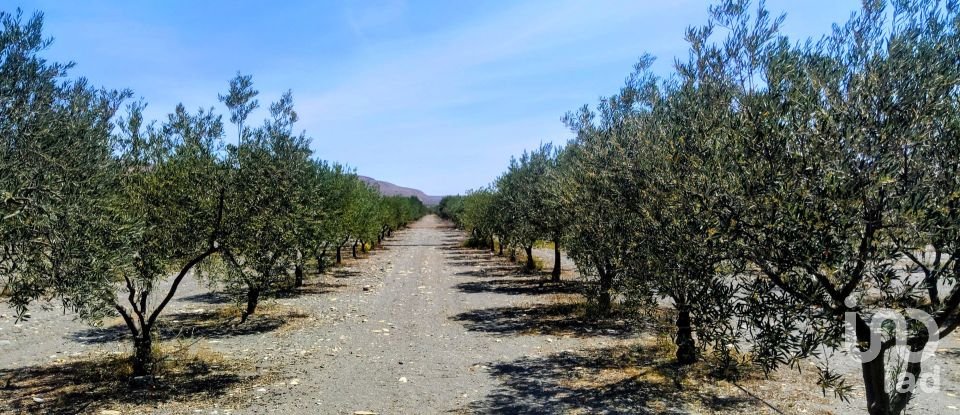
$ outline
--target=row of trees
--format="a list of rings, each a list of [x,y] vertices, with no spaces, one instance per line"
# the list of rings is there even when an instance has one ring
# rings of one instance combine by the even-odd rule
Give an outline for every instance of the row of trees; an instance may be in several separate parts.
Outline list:
[[[560,204],[559,167],[560,152],[550,144],[544,144],[535,152],[526,152],[518,159],[513,157],[506,172],[493,184],[486,188],[470,191],[467,195],[448,196],[442,199],[438,206],[440,216],[453,221],[455,225],[470,232],[472,244],[488,247],[492,250],[498,249],[501,255],[508,246],[511,257],[515,258],[515,249],[519,248],[525,251],[525,270],[532,271],[535,267],[533,249],[536,242],[543,240],[552,242],[554,246],[554,265],[551,274],[554,282],[560,280],[561,245],[565,240],[564,236],[571,219]]]
[[[137,375],[149,374],[154,363],[153,340],[157,320],[185,277],[193,274],[226,288],[243,306],[242,321],[255,312],[261,297],[302,283],[307,262],[314,260],[321,273],[331,255],[339,263],[343,247],[366,249],[427,211],[416,198],[384,197],[345,167],[313,158],[305,132],[294,132],[298,118],[290,91],[269,107],[270,117],[260,126],[248,126],[248,117],[259,106],[250,76],[238,76],[230,82],[229,92],[221,97],[237,130],[237,142],[227,144],[224,124],[213,108],[189,112],[182,104],[161,123],[144,121],[142,102],[130,102],[131,92],[94,89],[83,79],[67,79],[69,64],[48,63],[40,54],[52,42],[42,36],[42,14],[26,19],[20,14],[0,13],[0,219],[0,285],[21,319],[36,300],[57,300],[90,322],[118,314],[129,328],[134,344],[134,368]]]
[[[841,348],[849,338],[850,353],[860,357],[868,410],[872,414],[902,413],[932,346],[960,326],[960,91],[960,10],[954,1],[868,1],[850,20],[819,40],[792,43],[779,29],[783,19],[745,1],[729,0],[712,7],[708,24],[688,29],[689,59],[677,61],[673,75],[661,78],[651,71],[652,57],[643,57],[619,94],[603,99],[595,109],[583,108],[564,117],[577,137],[559,151],[546,145],[511,162],[509,169],[490,187],[447,202],[447,214],[479,239],[495,237],[526,249],[538,238],[562,242],[585,278],[592,281],[592,296],[604,310],[618,299],[649,305],[669,303],[676,316],[677,361],[690,364],[708,351],[728,361],[739,354],[768,371],[782,365],[794,366],[820,351]],[[821,367],[819,384],[843,397],[852,388],[826,366]],[[890,310],[906,319],[898,325]]]

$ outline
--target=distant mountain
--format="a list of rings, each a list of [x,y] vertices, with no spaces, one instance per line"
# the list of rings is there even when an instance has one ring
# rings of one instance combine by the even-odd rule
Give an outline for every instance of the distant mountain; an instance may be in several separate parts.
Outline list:
[[[379,189],[380,193],[386,196],[402,196],[406,197],[413,196],[417,197],[420,201],[429,206],[433,206],[438,205],[443,196],[431,196],[426,194],[420,190],[401,186],[388,182],[382,181],[366,176],[358,175],[359,179],[366,183]]]

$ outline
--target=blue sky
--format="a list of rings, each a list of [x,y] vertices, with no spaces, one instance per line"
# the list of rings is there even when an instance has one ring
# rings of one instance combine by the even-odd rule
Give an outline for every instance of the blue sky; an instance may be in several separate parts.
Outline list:
[[[488,184],[505,168],[510,157],[545,141],[564,142],[571,136],[559,120],[564,113],[617,91],[638,57],[647,52],[657,56],[656,71],[667,74],[677,56],[686,56],[685,27],[706,22],[708,2],[623,0],[581,1],[408,1],[404,0],[255,2],[251,1],[4,1],[0,9],[45,12],[45,33],[56,41],[46,54],[52,60],[77,62],[71,75],[88,77],[93,84],[113,88],[130,88],[149,103],[147,117],[162,120],[180,101],[189,108],[210,107],[226,112],[217,99],[237,71],[253,75],[262,109],[252,117],[262,120],[267,104],[292,88],[296,107],[318,157],[348,164],[363,174],[439,195],[456,193]],[[853,0],[767,1],[768,9],[787,13],[784,31],[796,40],[828,33],[833,22],[843,22],[860,3]]]

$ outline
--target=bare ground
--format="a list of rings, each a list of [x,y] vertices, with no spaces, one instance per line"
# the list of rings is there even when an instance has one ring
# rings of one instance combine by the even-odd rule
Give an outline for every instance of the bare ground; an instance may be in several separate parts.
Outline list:
[[[115,410],[124,413],[274,413],[297,414],[374,412],[379,414],[418,413],[858,413],[862,400],[844,404],[816,388],[811,370],[778,372],[768,379],[752,375],[737,384],[713,380],[700,370],[671,365],[669,338],[642,330],[623,316],[597,320],[585,317],[571,263],[564,257],[565,284],[543,283],[543,277],[518,274],[517,266],[482,250],[461,248],[462,234],[431,215],[401,232],[367,258],[312,278],[296,294],[267,303],[263,313],[244,325],[232,325],[229,300],[192,280],[184,286],[168,311],[161,334],[171,367],[163,380],[147,387],[132,385],[107,372],[121,370],[116,362],[128,349],[118,320],[93,329],[56,309],[34,311],[32,320],[15,325],[10,309],[0,309],[0,413],[98,413]],[[956,410],[955,348],[945,342],[942,348],[941,391],[920,397],[910,413],[942,413]],[[537,250],[548,270],[552,263],[552,250]]]

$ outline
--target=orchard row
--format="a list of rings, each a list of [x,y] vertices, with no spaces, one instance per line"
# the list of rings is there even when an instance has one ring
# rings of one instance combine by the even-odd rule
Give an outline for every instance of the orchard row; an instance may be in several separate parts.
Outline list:
[[[708,357],[724,365],[756,365],[768,371],[781,366],[795,366],[820,352],[852,345],[852,355],[872,350],[879,355],[861,362],[868,411],[873,414],[902,413],[912,396],[911,382],[921,377],[923,360],[939,340],[960,326],[960,12],[954,1],[871,1],[822,39],[796,42],[779,29],[784,19],[745,1],[724,1],[712,8],[708,24],[688,29],[689,57],[677,61],[670,75],[657,74],[652,57],[642,57],[620,92],[564,117],[576,137],[560,149],[547,144],[514,160],[491,186],[445,200],[440,209],[482,244],[531,249],[537,240],[552,240],[575,260],[590,297],[601,310],[628,304],[644,309],[668,305],[677,320],[673,331],[679,364]],[[853,387],[826,364],[820,366],[819,385],[845,397]],[[900,331],[882,314],[890,310],[908,315]]]
[[[36,300],[55,300],[92,323],[109,316],[121,316],[133,339],[135,375],[149,375],[155,362],[153,340],[158,319],[184,278],[191,274],[225,288],[243,307],[241,323],[256,311],[260,299],[302,284],[308,260],[322,271],[329,261],[340,262],[343,249],[366,249],[427,212],[417,198],[384,197],[344,166],[320,160],[310,151],[310,138],[294,131],[297,118],[290,91],[269,106],[270,117],[260,125],[247,124],[258,103],[250,76],[237,76],[222,99],[238,132],[234,139],[228,139],[222,117],[211,108],[190,112],[181,104],[162,122],[146,122],[143,115],[144,103],[130,100],[131,92],[94,89],[84,80],[67,79],[69,65],[48,62],[39,55],[51,42],[43,37],[41,15],[24,20],[20,14],[0,13],[0,212],[0,285],[21,319]]]

